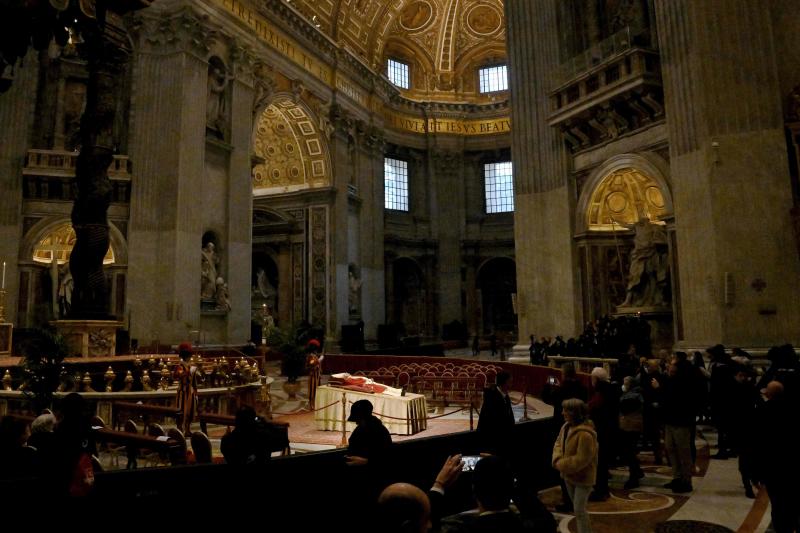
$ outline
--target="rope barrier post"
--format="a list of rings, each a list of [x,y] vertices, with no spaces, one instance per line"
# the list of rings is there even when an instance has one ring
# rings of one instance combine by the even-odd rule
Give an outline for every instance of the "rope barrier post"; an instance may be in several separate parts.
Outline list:
[[[469,417],[470,431],[473,431],[474,427],[473,409],[474,407],[475,398],[474,391],[470,391],[470,396]]]
[[[342,405],[342,439],[339,447],[346,447],[347,443],[346,432],[347,432],[346,425],[346,393],[342,393],[342,401],[341,399]]]
[[[526,386],[523,391],[523,405],[524,409],[523,411],[523,415],[520,420],[521,421],[526,421],[531,419],[528,416],[527,395],[527,386]]]

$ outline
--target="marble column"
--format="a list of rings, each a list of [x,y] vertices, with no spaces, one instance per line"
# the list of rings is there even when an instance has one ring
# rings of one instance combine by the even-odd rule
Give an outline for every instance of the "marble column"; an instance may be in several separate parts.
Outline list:
[[[339,108],[339,115],[333,123],[335,130],[329,140],[332,169],[331,183],[337,191],[332,209],[329,213],[330,227],[330,251],[327,264],[335,269],[335,283],[329,293],[329,306],[332,316],[328,316],[327,333],[331,339],[340,337],[342,325],[350,324],[348,305],[349,286],[348,271],[349,255],[347,243],[350,222],[350,207],[348,197],[348,187],[355,172],[354,163],[356,148],[356,139],[354,129],[354,122],[345,111]]]
[[[436,188],[432,195],[431,218],[436,222],[431,225],[438,243],[437,271],[429,279],[436,279],[439,284],[435,287],[438,306],[438,316],[434,317],[435,322],[438,332],[442,334],[442,326],[455,320],[464,320],[461,304],[461,244],[465,217],[463,180],[461,178],[463,170],[463,158],[460,152],[433,149],[428,153],[432,164],[428,166],[433,172],[432,180]]]
[[[0,155],[0,271],[5,261],[5,317],[8,322],[18,323],[17,311],[18,303],[18,284],[19,272],[17,268],[22,226],[22,169],[29,144],[36,100],[39,64],[36,51],[29,51],[22,67],[15,68],[15,77],[11,86],[7,92],[0,94]],[[32,258],[25,258],[28,262]]]
[[[358,184],[362,203],[359,211],[360,217],[360,225],[359,244],[361,265],[361,314],[365,324],[365,337],[370,338],[377,338],[377,325],[385,323],[386,311],[384,252],[384,184],[383,176],[384,168],[384,148],[385,144],[376,131],[370,131],[365,141],[367,149],[362,161]]]
[[[537,0],[536,2],[518,1],[505,2],[508,35],[509,71],[512,117],[512,157],[514,164],[515,198],[515,231],[517,271],[517,305],[519,337],[526,340],[531,333],[540,336],[571,336],[579,333],[580,313],[573,229],[573,211],[574,195],[567,168],[564,143],[558,131],[547,124],[550,108],[549,92],[558,84],[555,78],[560,63],[557,15],[557,0]]]
[[[208,56],[214,33],[205,29],[201,18],[191,10],[189,3],[177,2],[156,3],[139,14],[133,76],[130,152],[136,176],[132,190],[130,210],[128,287],[132,337],[140,339],[141,346],[155,338],[164,343],[175,343],[185,339],[192,328],[204,330],[203,338],[207,343],[240,342],[247,339],[227,339],[223,328],[215,327],[213,335],[208,333],[213,325],[206,324],[200,312],[200,296],[201,238],[206,228],[204,203],[215,194],[219,195],[218,203],[228,204],[228,190],[208,191],[206,161],[206,115]],[[231,292],[231,300],[239,307],[248,296]],[[228,237],[225,228],[214,227],[223,240]],[[228,261],[223,254],[222,271],[227,274]],[[215,217],[223,221],[226,213],[213,213]],[[213,183],[219,184],[221,177],[214,175]],[[230,253],[227,242],[222,254]],[[249,163],[244,172],[248,175]]]
[[[753,347],[800,341],[800,306],[800,263],[792,238],[789,213],[792,203],[778,66],[771,58],[777,57],[772,2],[765,0],[721,0],[712,3],[687,0],[659,0],[655,2],[670,144],[670,160],[674,199],[682,330],[677,343],[683,347],[703,347],[716,343]]]
[[[252,203],[253,189],[251,175],[251,156],[252,151],[254,94],[252,75],[249,68],[250,58],[240,57],[233,62],[237,77],[233,82],[231,104],[231,137],[230,141],[232,148],[228,163],[227,204],[227,253],[225,259],[228,263],[228,275],[226,279],[231,297],[231,309],[227,317],[227,341],[235,343],[246,341],[250,337],[251,293],[250,287],[252,262]]]

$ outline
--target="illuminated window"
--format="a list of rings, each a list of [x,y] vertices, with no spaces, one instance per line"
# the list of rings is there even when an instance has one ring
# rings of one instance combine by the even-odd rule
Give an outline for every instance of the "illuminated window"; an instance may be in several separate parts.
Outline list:
[[[388,158],[385,158],[384,170],[385,180],[385,208],[393,210],[408,211],[408,166],[406,161]]]
[[[514,212],[513,184],[513,174],[511,162],[499,162],[499,163],[484,164],[486,207],[486,213]]]
[[[500,65],[498,66],[483,68],[479,69],[480,92],[485,93],[508,90],[507,65]]]
[[[406,90],[410,87],[409,80],[409,65],[405,63],[391,59],[388,59],[387,70],[387,75],[390,81],[395,85]]]
[[[49,264],[53,262],[54,256],[59,266],[68,262],[76,240],[76,235],[70,223],[66,223],[55,228],[41,239],[34,249],[32,258],[35,262]],[[113,249],[110,245],[109,248],[103,260],[103,264],[113,264],[115,260]]]

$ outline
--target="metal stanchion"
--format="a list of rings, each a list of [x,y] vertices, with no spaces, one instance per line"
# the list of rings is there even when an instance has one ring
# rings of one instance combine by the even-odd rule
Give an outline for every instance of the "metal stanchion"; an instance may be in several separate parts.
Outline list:
[[[524,408],[523,415],[520,419],[520,421],[527,421],[531,419],[528,417],[527,396],[527,386],[523,392],[523,404]]]
[[[346,447],[348,443],[347,444],[347,439],[346,435],[347,431],[346,426],[347,421],[346,410],[346,393],[342,393],[342,421],[341,419],[342,425],[342,439],[339,447]]]
[[[475,398],[474,391],[471,391],[470,395],[469,418],[470,427],[470,431],[473,431],[474,427],[473,409],[474,407]]]

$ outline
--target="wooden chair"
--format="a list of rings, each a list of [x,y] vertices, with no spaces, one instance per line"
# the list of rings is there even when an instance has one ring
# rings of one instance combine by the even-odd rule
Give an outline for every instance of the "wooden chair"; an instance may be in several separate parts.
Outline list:
[[[410,382],[410,374],[406,371],[401,371],[398,375],[397,381],[397,385],[400,387],[407,386]]]
[[[127,457],[126,469],[134,469],[138,468],[138,458],[140,451],[138,448],[127,446],[120,446],[116,449],[118,450],[117,456],[124,452]],[[123,429],[126,433],[140,434],[138,426],[132,419],[128,419],[125,423]]]
[[[172,459],[173,464],[185,464],[186,460],[187,442],[185,437],[182,431],[177,428],[171,428],[167,430],[167,436],[172,439],[178,443],[180,449],[180,453]]]
[[[212,448],[211,443],[207,435],[199,430],[192,433],[190,440],[195,459],[198,464],[208,464],[212,463]]]
[[[156,466],[163,465],[167,466],[170,464],[169,457],[165,454],[161,454],[158,452],[149,452],[143,456],[146,466],[154,467]],[[152,423],[148,425],[147,434],[154,437],[164,437],[168,435],[161,425],[156,423]]]

